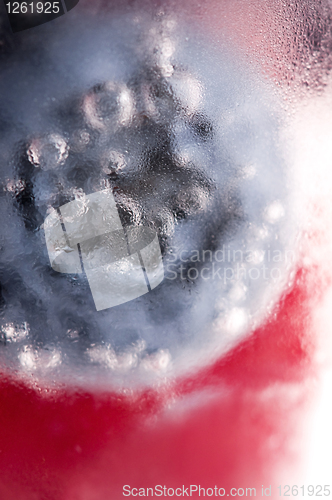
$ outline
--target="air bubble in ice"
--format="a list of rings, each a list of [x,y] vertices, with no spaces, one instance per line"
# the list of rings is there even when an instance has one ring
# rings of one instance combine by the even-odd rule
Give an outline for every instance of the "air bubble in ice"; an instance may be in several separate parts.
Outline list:
[[[267,207],[265,214],[265,218],[269,223],[273,224],[277,222],[280,218],[284,217],[285,213],[285,210],[283,204],[279,201],[275,200],[272,204]]]
[[[2,326],[0,330],[0,338],[2,337],[3,340],[8,343],[12,343],[19,342],[23,340],[28,336],[29,332],[29,328],[28,324],[25,322],[21,325],[16,325],[12,323],[8,323]]]
[[[45,346],[43,349],[35,348],[31,345],[25,345],[18,355],[22,368],[29,372],[37,370],[51,370],[57,367],[61,364],[62,360],[61,354],[59,350],[53,347]]]
[[[125,156],[121,153],[114,150],[111,150],[104,154],[101,160],[101,164],[104,172],[107,174],[119,171],[126,167],[126,163]]]
[[[88,94],[84,98],[82,108],[86,118],[87,123],[93,128],[102,131],[110,130],[115,131],[120,127],[129,125],[134,115],[134,99],[128,87],[124,84],[112,82],[107,82],[101,86],[97,86]]]
[[[156,352],[147,356],[142,360],[141,365],[142,369],[149,372],[162,372],[166,371],[169,367],[171,362],[171,356],[168,350],[161,349]]]
[[[247,328],[249,319],[246,309],[234,307],[226,316],[225,321],[225,326],[228,333],[235,336],[240,334]]]
[[[44,170],[48,170],[53,169],[64,163],[68,156],[69,152],[69,148],[64,138],[57,134],[48,135],[50,136],[33,139],[27,151],[29,161],[36,167],[40,167]]]

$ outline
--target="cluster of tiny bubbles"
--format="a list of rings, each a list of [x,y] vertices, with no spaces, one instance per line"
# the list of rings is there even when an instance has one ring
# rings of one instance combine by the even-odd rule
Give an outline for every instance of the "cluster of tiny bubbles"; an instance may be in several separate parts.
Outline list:
[[[5,221],[0,230],[1,259],[0,363],[18,370],[21,376],[83,384],[131,386],[153,383],[198,367],[225,353],[264,320],[278,299],[293,269],[296,258],[287,257],[286,253],[293,250],[294,226],[286,179],[287,166],[277,140],[282,116],[277,97],[268,85],[255,76],[227,45],[215,48],[191,27],[180,26],[170,14],[154,19],[147,15],[131,13],[118,17],[97,17],[88,24],[77,15],[75,28],[65,20],[55,31],[50,22],[47,31],[48,43],[42,43],[47,32],[40,26],[38,47],[44,61],[37,76],[33,63],[27,59],[24,65],[29,86],[23,87],[14,69],[3,68],[0,92],[22,107],[20,126],[15,129],[16,108],[6,110],[12,122],[12,131],[2,143],[4,159],[0,205]],[[163,282],[147,294],[112,308],[96,311],[86,275],[59,273],[52,269],[45,242],[44,221],[49,214],[60,213],[59,208],[75,199],[83,214],[88,210],[87,195],[106,189],[112,190],[122,225],[133,227],[146,226],[158,233],[165,275]],[[26,33],[26,45],[36,41]],[[17,49],[16,59],[27,57]]]

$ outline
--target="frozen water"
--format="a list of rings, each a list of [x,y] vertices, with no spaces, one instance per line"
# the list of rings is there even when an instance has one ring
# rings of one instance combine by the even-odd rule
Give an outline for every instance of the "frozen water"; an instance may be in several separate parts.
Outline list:
[[[27,377],[84,384],[121,385],[154,382],[155,378],[181,373],[207,362],[229,349],[264,319],[288,282],[293,260],[285,251],[294,249],[294,227],[288,193],[287,167],[278,139],[283,116],[276,94],[225,46],[223,50],[216,50],[191,27],[185,29],[167,16],[155,19],[133,14],[89,18],[88,24],[76,14],[76,28],[66,20],[20,34],[21,43],[1,63],[0,93],[2,97],[0,116],[3,122],[1,142],[1,307],[1,363]],[[165,280],[149,293],[134,300],[103,311],[96,311],[87,278],[80,270],[77,256],[76,274],[58,273],[52,269],[46,246],[44,220],[68,203],[79,199],[84,211],[84,197],[106,189],[113,191],[122,225],[128,227],[146,226],[157,232],[162,250]]]

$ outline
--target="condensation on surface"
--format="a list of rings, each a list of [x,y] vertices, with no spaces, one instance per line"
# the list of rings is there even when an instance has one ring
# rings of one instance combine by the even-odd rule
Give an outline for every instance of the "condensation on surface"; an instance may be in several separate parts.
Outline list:
[[[1,227],[1,362],[21,376],[83,384],[119,385],[149,383],[197,368],[228,351],[262,322],[273,309],[282,292],[291,285],[298,252],[296,240],[298,231],[291,200],[293,182],[281,134],[287,116],[280,94],[225,41],[216,48],[190,25],[185,28],[174,15],[165,14],[153,18],[145,14],[134,13],[83,19],[77,13],[75,28],[67,21],[21,35],[25,48],[19,47],[1,61],[0,93],[4,97],[1,107],[2,130],[1,149],[1,210],[4,222]],[[113,191],[123,226],[148,226],[158,233],[163,256],[165,279],[156,289],[138,299],[104,311],[96,312],[85,274],[61,274],[52,270],[47,252],[43,224],[48,214],[75,199],[109,188]]]
[[[81,0],[79,6],[63,19],[15,37],[8,36],[1,22],[0,71],[1,268],[0,331],[1,370],[31,384],[38,392],[5,380],[2,391],[4,411],[4,449],[20,450],[3,455],[3,481],[13,496],[13,471],[30,470],[23,478],[22,495],[26,499],[28,482],[49,496],[54,464],[64,472],[63,486],[68,496],[116,497],[124,483],[148,485],[153,473],[161,484],[212,479],[230,487],[269,484],[328,484],[331,459],[331,368],[331,350],[332,160],[331,3],[327,1],[203,0],[152,5],[142,0],[122,6],[113,1]],[[167,278],[156,289],[132,302],[97,313],[84,274],[60,274],[52,270],[44,235],[45,219],[67,203],[78,200],[84,213],[86,196],[112,188],[122,224],[134,228],[147,226],[158,233]],[[307,474],[295,479],[297,459],[309,461]],[[315,410],[314,424],[307,422],[309,402]],[[140,383],[154,386],[155,391],[134,391]],[[44,387],[52,382],[66,387],[64,392]],[[70,479],[66,459],[79,473]],[[73,394],[72,385],[85,390]]]

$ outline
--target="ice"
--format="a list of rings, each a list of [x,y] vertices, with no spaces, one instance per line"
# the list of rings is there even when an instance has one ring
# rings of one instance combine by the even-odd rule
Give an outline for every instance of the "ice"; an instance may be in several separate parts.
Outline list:
[[[278,137],[285,117],[276,92],[226,45],[217,48],[195,30],[195,26],[179,27],[171,15],[154,18],[133,12],[115,16],[95,16],[87,22],[76,10],[75,28],[64,15],[62,24],[49,24],[20,34],[25,50],[18,46],[1,63],[1,114],[9,124],[1,140],[1,273],[0,360],[9,370],[18,370],[20,376],[74,384],[116,386],[148,384],[205,364],[229,350],[263,321],[288,281],[294,264],[285,258],[285,250],[295,248],[296,229],[289,197],[288,165]],[[146,227],[157,236],[146,250],[139,249],[146,263],[145,275],[153,281],[149,291],[142,270],[136,281],[145,295],[97,312],[91,290],[98,290],[100,304],[115,287],[110,266],[120,265],[106,262],[98,268],[81,267],[95,251],[103,260],[106,255],[102,246],[91,248],[80,244],[88,233],[99,239],[112,230],[112,216],[118,230]],[[125,265],[118,273],[123,296],[134,282]],[[151,255],[160,246],[165,278]],[[112,195],[99,214],[101,196],[108,191]],[[34,57],[42,61],[36,72]]]

